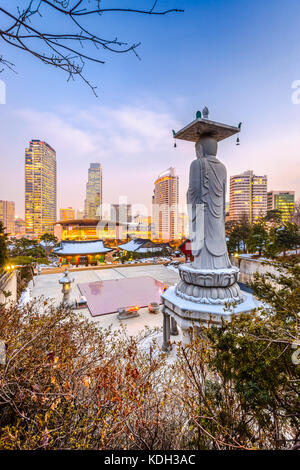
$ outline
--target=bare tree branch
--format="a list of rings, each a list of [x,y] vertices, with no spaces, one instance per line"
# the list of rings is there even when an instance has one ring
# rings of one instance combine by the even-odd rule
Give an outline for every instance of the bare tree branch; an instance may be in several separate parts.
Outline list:
[[[44,63],[64,71],[68,74],[68,80],[73,79],[78,76],[95,92],[96,87],[92,85],[84,75],[84,67],[86,62],[105,63],[103,59],[89,52],[83,53],[84,46],[94,45],[96,50],[103,49],[110,52],[119,53],[127,53],[131,51],[139,58],[136,50],[141,42],[131,44],[121,41],[117,38],[111,39],[102,38],[99,34],[95,34],[89,30],[89,26],[81,24],[81,20],[110,13],[129,13],[153,15],[164,15],[175,12],[184,12],[180,9],[156,10],[158,0],[154,1],[149,9],[111,8],[102,8],[102,0],[29,0],[25,9],[17,8],[16,14],[6,8],[0,7],[0,21],[11,23],[2,29],[0,24],[0,37],[5,43],[29,53]],[[57,15],[57,20],[66,19],[65,32],[57,33],[48,32],[39,26],[39,20],[47,18],[50,13]],[[15,65],[0,56],[0,62],[3,66],[0,72],[6,67],[12,69]]]

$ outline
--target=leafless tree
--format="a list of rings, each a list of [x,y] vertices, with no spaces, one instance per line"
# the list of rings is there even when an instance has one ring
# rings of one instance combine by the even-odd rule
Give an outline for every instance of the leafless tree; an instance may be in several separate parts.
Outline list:
[[[110,52],[121,53],[133,52],[139,58],[136,50],[140,44],[139,42],[131,44],[121,41],[117,37],[110,39],[101,37],[98,32],[94,34],[91,30],[92,19],[96,17],[100,19],[109,13],[125,13],[155,15],[164,15],[174,12],[184,12],[179,9],[158,10],[158,0],[152,1],[148,9],[116,8],[104,8],[102,0],[31,0],[19,1],[27,6],[10,8],[0,6],[0,38],[6,43],[32,55],[44,63],[62,70],[68,74],[68,80],[73,79],[78,76],[89,85],[96,95],[95,88],[86,77],[83,71],[86,62],[93,62],[104,65],[104,61],[99,55],[98,50],[103,49]],[[0,72],[6,67],[14,69],[13,63],[0,55]],[[56,24],[62,24],[65,31],[57,32],[57,27],[51,32],[50,26],[55,27]],[[45,27],[45,20],[51,15],[52,21]],[[95,47],[95,53],[86,50],[91,45]]]

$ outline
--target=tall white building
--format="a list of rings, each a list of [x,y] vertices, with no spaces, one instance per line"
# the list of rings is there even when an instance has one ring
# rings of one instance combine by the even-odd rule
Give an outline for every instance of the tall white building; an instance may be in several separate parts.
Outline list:
[[[240,220],[242,216],[246,216],[250,223],[254,223],[260,216],[265,216],[267,211],[267,175],[260,176],[254,175],[254,171],[248,170],[243,173],[236,175],[230,177],[230,220],[236,221]]]
[[[103,202],[102,195],[102,167],[100,163],[91,163],[88,172],[88,181],[86,185],[86,196],[84,208],[84,219],[93,219],[102,218],[102,206]]]
[[[154,227],[154,231],[152,238],[163,241],[176,240],[178,237],[178,214],[179,192],[179,181],[178,176],[176,176],[175,168],[171,167],[159,175],[154,184],[154,192],[152,200],[152,212]]]

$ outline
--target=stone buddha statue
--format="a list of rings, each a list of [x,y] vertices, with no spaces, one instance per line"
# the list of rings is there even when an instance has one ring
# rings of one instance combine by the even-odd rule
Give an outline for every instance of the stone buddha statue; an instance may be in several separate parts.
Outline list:
[[[221,325],[224,320],[230,320],[235,314],[246,313],[257,307],[255,300],[250,293],[242,293],[238,283],[239,269],[231,264],[228,256],[225,235],[225,217],[226,169],[223,163],[218,160],[217,155],[218,142],[239,133],[241,129],[241,123],[236,127],[214,121],[208,119],[208,110],[206,106],[202,112],[198,111],[194,120],[178,132],[173,131],[174,138],[196,143],[196,159],[190,164],[189,185],[187,195],[190,229],[190,236],[194,258],[193,263],[187,263],[179,264],[178,268],[180,279],[176,285],[168,288],[162,295],[164,321],[162,350],[167,351],[171,350],[170,337],[177,334],[177,324],[183,332],[185,338],[191,338],[193,332],[200,334],[199,327],[205,325]]]
[[[218,144],[216,139],[209,135],[203,135],[196,143],[196,154],[197,158],[190,164],[189,183],[187,194],[188,213],[189,211],[190,236],[194,258],[193,267],[203,269],[222,269],[231,268],[227,250],[225,235],[225,206],[226,184],[227,174],[225,166],[216,158],[217,152]]]

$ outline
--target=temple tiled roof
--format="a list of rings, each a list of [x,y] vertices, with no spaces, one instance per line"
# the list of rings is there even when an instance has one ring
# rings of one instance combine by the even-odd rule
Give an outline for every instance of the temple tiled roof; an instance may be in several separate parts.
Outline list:
[[[102,253],[106,253],[112,251],[112,249],[105,247],[103,240],[95,240],[91,241],[61,241],[60,246],[54,249],[53,253],[60,256],[85,255],[89,255]]]
[[[162,246],[158,245],[151,241],[152,240],[146,239],[137,238],[124,244],[118,246],[120,247],[119,248],[126,251],[132,252],[143,253],[160,251],[164,248]]]

